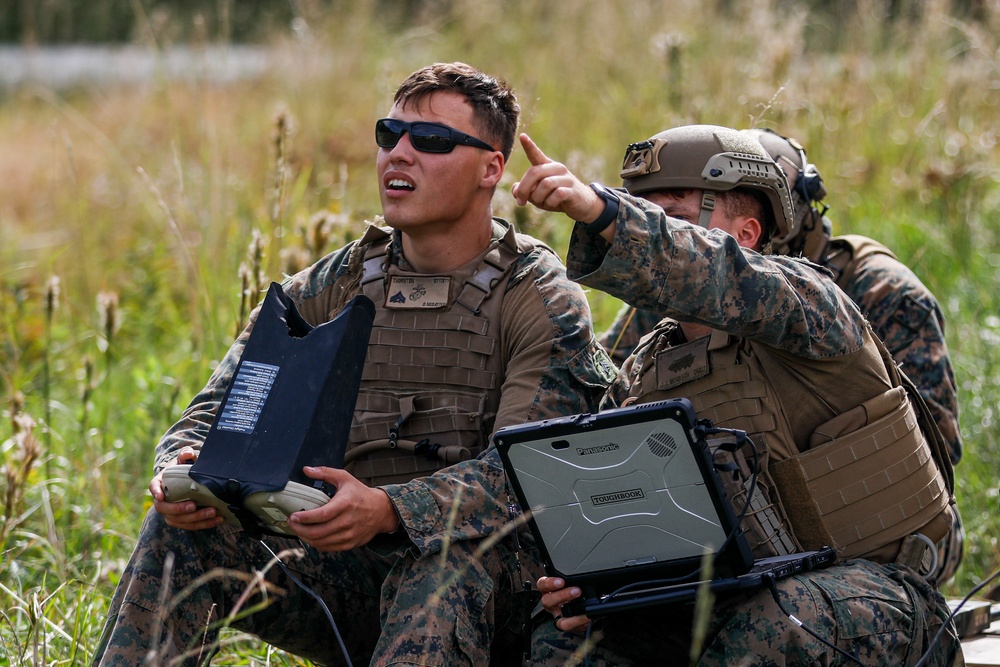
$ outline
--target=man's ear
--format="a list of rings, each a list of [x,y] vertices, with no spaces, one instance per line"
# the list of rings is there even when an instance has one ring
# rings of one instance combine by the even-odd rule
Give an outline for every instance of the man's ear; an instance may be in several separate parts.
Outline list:
[[[498,151],[493,151],[489,156],[488,161],[484,163],[482,185],[484,188],[491,189],[495,188],[503,176],[505,165],[505,160],[502,153]]]
[[[763,225],[756,217],[745,217],[741,216],[738,220],[734,230],[739,246],[757,251],[761,250],[761,242],[763,231]]]

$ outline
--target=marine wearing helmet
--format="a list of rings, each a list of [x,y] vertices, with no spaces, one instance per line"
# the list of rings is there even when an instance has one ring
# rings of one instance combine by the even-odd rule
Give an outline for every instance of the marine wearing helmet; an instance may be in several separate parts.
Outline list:
[[[689,125],[666,130],[645,141],[631,144],[627,148],[621,172],[624,189],[637,196],[660,189],[703,190],[699,224],[706,228],[720,192],[745,191],[766,199],[763,244],[772,238],[786,238],[793,230],[794,216],[787,178],[759,141],[753,137],[729,128],[711,125]]]

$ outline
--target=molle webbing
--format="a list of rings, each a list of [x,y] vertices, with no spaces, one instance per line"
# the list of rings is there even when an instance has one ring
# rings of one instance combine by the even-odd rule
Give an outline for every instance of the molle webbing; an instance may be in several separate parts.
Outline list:
[[[710,419],[715,424],[729,428],[736,428],[755,435],[773,431],[777,428],[777,421],[774,414],[763,410],[763,401],[766,397],[766,386],[764,382],[750,379],[750,370],[746,365],[722,367],[717,372],[691,384],[699,385],[692,388],[691,400],[695,402],[698,417]]]
[[[699,418],[709,419],[717,426],[741,430],[747,433],[759,447],[767,446],[779,456],[793,455],[794,451],[785,453],[787,438],[776,438],[781,421],[776,413],[777,407],[774,397],[770,396],[768,386],[752,356],[741,350],[741,342],[715,330],[708,341],[711,372],[707,375],[683,384],[680,392],[672,391],[672,396],[684,396],[690,399]],[[658,382],[657,389],[663,390],[661,366],[665,352],[661,352],[656,361]],[[703,345],[706,339],[699,339],[687,345]]]
[[[376,314],[363,380],[377,383],[428,384],[491,389],[496,386],[496,373],[484,370],[488,360],[496,349],[496,340],[486,336],[489,324],[480,318],[462,314],[413,311],[381,311]]]
[[[741,430],[747,433],[759,452],[760,467],[754,496],[741,524],[755,558],[763,558],[787,554],[800,550],[789,530],[789,522],[766,470],[771,448],[787,450],[790,437],[782,433],[784,421],[776,412],[776,404],[758,363],[752,353],[741,349],[740,341],[716,330],[711,336],[661,350],[646,356],[639,380],[632,387],[638,390],[636,397],[642,402],[680,397],[689,397],[699,418],[710,419],[716,426]],[[722,466],[720,473],[734,512],[739,513],[744,507],[752,475],[746,460],[751,456],[741,449],[734,454],[716,452],[716,464]],[[689,359],[697,359],[707,355],[709,373],[688,381],[676,382],[678,369],[688,369]],[[655,344],[657,338],[651,337],[648,342]]]
[[[784,512],[771,499],[776,497],[766,475],[758,475],[755,484],[750,463],[753,459],[753,450],[750,445],[746,445],[741,449],[732,452],[724,448],[713,448],[713,460],[719,472],[727,497],[737,515],[747,507],[741,526],[755,557],[760,558],[789,554],[801,550],[783,523]],[[752,487],[755,491],[748,506],[746,500]]]
[[[905,374],[901,372],[891,354],[882,341],[872,334],[878,348],[884,364],[893,383],[903,387],[914,410],[927,440],[935,462],[950,495],[954,493],[954,471],[948,444],[936,424],[934,417],[914,382]]]
[[[811,433],[793,433],[765,370],[750,346],[734,338],[726,345],[716,331],[708,348],[711,373],[674,386],[664,381],[670,376],[669,364],[677,364],[687,345],[696,346],[696,341],[657,352],[655,363],[646,360],[638,382],[632,384],[642,402],[684,396],[690,399],[699,417],[709,419],[717,426],[745,430],[761,452],[764,468],[758,480],[787,522],[792,536],[803,548],[836,547],[841,558],[865,556],[883,563],[894,559],[901,539],[918,531],[936,543],[951,528],[951,466],[938,432],[918,393],[896,367],[882,344],[873,336],[893,389],[825,423]],[[753,547],[755,556],[766,556],[770,547],[759,539],[774,531],[755,517],[747,517],[743,522],[745,533],[759,541]],[[732,480],[726,487],[737,512],[744,496],[736,496],[745,480]],[[649,377],[655,371],[656,383]]]
[[[451,463],[457,451],[473,458],[485,448],[499,404],[499,391],[503,381],[503,357],[499,347],[500,314],[509,271],[519,256],[512,229],[486,253],[472,274],[459,285],[457,297],[444,307],[422,308],[384,308],[391,275],[424,277],[391,266],[389,240],[373,242],[364,255],[361,290],[378,305],[350,438],[348,470],[370,485],[405,482],[418,476],[430,474]],[[450,452],[446,460],[440,454]]]
[[[925,528],[948,507],[950,495],[933,459],[933,455],[903,388],[896,387],[854,409],[868,416],[866,425],[838,436],[793,458],[771,464],[770,473],[778,485],[785,503],[796,508],[790,515],[795,535],[807,549],[831,544],[842,558],[862,556]],[[930,534],[924,532],[934,543],[946,534]]]

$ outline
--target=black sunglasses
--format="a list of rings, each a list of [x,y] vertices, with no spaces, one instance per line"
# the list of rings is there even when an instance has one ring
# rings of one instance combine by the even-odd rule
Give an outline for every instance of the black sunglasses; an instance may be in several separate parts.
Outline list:
[[[493,147],[479,139],[443,124],[431,122],[410,122],[389,118],[384,118],[377,121],[375,127],[375,139],[380,148],[393,149],[405,133],[410,132],[410,141],[414,148],[422,152],[437,153],[449,153],[458,145],[467,145],[494,152]]]

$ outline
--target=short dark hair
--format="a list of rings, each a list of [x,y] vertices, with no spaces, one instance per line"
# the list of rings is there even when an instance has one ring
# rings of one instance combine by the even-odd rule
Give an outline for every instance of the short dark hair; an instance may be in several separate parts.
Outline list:
[[[758,248],[764,249],[772,239],[777,227],[771,203],[764,193],[758,189],[738,187],[732,190],[717,192],[717,196],[729,217],[745,216],[755,218],[761,222],[762,230]]]
[[[400,85],[394,94],[394,102],[404,109],[411,102],[416,103],[432,93],[440,91],[454,92],[464,96],[473,109],[478,128],[483,134],[481,138],[499,149],[507,162],[512,151],[520,114],[520,108],[513,91],[504,80],[487,74],[470,65],[459,62],[433,64],[413,72]]]

